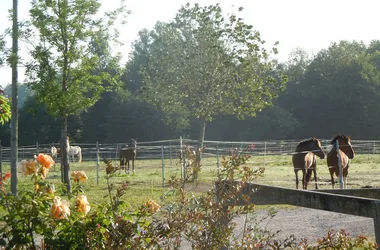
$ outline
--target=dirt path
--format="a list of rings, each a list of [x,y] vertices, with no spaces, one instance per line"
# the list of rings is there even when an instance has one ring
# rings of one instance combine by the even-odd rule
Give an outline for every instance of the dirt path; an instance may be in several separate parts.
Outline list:
[[[292,208],[276,208],[277,212],[274,218],[270,219],[265,219],[259,224],[261,226],[274,231],[281,230],[278,236],[281,240],[293,234],[295,235],[297,239],[306,238],[309,243],[315,243],[317,239],[325,236],[330,229],[338,230],[342,229],[354,236],[363,235],[370,239],[374,240],[374,226],[373,219],[369,218],[343,214],[339,213],[299,207]],[[257,210],[258,219],[261,218],[266,217],[267,212],[264,210]],[[237,218],[238,225],[242,225],[244,220],[243,218]]]

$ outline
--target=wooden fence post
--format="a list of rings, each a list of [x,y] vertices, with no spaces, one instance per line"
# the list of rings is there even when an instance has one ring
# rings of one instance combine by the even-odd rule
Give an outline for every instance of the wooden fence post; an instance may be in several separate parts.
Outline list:
[[[267,144],[265,140],[264,145],[264,167],[266,164],[266,160],[267,148]]]
[[[99,185],[99,144],[97,140],[96,145],[96,161],[97,177],[97,185]]]
[[[218,142],[216,145],[216,150],[217,164],[217,176],[219,179],[220,175],[220,168],[219,155],[219,151]]]
[[[336,140],[336,144],[337,154],[338,161],[339,175],[339,181],[340,189],[343,189],[343,184],[342,167],[340,155],[339,150],[340,152],[339,146],[339,142],[340,141]]]
[[[373,203],[373,214],[374,226],[375,238],[376,242],[379,246],[378,249],[380,249],[380,200],[378,200]]]
[[[181,178],[185,179],[183,178],[185,178],[184,170],[184,166],[183,151],[183,145],[182,136],[180,136],[180,162],[181,174]]]
[[[161,149],[161,151],[162,155],[161,153],[162,159],[162,188],[164,188],[165,184],[165,172],[164,157],[164,147],[162,144]]]
[[[170,140],[169,145],[169,153],[170,161],[170,165],[172,165],[172,145]]]

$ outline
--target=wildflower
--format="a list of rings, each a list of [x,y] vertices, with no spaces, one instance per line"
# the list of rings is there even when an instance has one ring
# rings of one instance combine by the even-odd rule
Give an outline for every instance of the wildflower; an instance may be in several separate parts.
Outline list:
[[[73,171],[71,175],[73,177],[73,181],[76,183],[81,182],[85,182],[88,178],[85,172],[83,171]]]
[[[2,178],[4,180],[6,180],[10,178],[11,176],[11,174],[9,172],[5,174]]]
[[[38,165],[36,161],[34,160],[22,160],[20,164],[22,168],[24,175],[27,175],[36,174],[38,169]]]
[[[53,185],[49,185],[41,187],[39,184],[36,184],[35,187],[35,191],[38,192],[52,194],[54,194],[56,190],[55,191],[55,186]]]
[[[68,201],[64,200],[61,200],[61,198],[57,196],[54,199],[54,201],[53,205],[51,209],[51,216],[55,218],[60,219],[67,218],[70,214],[69,204]]]
[[[76,203],[78,211],[85,214],[85,215],[90,211],[91,207],[87,199],[86,195],[80,194],[82,195],[78,195],[76,199]]]
[[[151,215],[152,214],[156,212],[159,211],[160,207],[160,205],[154,201],[150,199],[144,204],[145,206],[145,208],[147,208]]]
[[[52,166],[56,164],[55,163],[51,156],[48,156],[50,155],[40,153],[38,156],[34,156],[37,161],[44,167],[48,169]]]

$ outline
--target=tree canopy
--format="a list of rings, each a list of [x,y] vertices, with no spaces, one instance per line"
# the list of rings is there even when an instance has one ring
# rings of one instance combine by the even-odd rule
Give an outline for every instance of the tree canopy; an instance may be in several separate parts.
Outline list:
[[[31,27],[24,32],[24,38],[29,40],[33,47],[31,54],[33,59],[27,66],[28,86],[35,91],[36,99],[45,106],[47,112],[61,120],[61,160],[63,180],[70,192],[69,170],[67,135],[67,117],[81,112],[94,105],[100,98],[102,93],[119,85],[120,70],[118,62],[120,56],[118,55],[112,58],[109,54],[103,54],[109,43],[117,43],[117,33],[113,33],[110,29],[120,16],[127,13],[124,6],[98,17],[100,6],[99,0],[33,0],[30,11],[31,19]],[[113,74],[106,70],[106,66],[113,67]]]
[[[271,105],[273,99],[284,86],[285,77],[275,74],[276,61],[271,58],[271,54],[278,52],[275,46],[272,51],[267,51],[263,46],[264,41],[260,38],[260,33],[256,31],[235,14],[225,15],[219,5],[214,5],[202,7],[197,4],[193,5],[188,4],[181,8],[173,21],[168,23],[158,22],[152,31],[141,31],[135,44],[132,59],[144,62],[140,71],[143,78],[142,91],[147,100],[160,108],[164,113],[168,122],[173,122],[181,118],[188,123],[191,117],[197,117],[200,121],[201,130],[199,140],[201,145],[203,142],[206,122],[213,120],[218,114],[232,115],[242,118],[253,116],[267,106]]]

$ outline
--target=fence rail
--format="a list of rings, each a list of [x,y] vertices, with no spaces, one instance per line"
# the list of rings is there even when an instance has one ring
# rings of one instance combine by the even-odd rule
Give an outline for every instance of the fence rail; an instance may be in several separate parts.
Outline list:
[[[230,141],[206,141],[204,142],[205,148],[203,152],[204,157],[220,155],[226,155],[231,149],[246,150],[246,153],[254,155],[289,155],[294,154],[295,149],[300,140],[264,141],[252,141],[248,142]],[[161,159],[162,155],[165,159],[176,160],[180,158],[181,144],[184,146],[196,147],[197,140],[185,139],[173,139],[167,140],[141,142],[137,142],[137,159]],[[352,140],[351,142],[356,154],[380,154],[380,140]],[[19,148],[18,155],[19,159],[30,159],[39,153],[45,153],[50,154],[51,144],[40,144],[36,143],[35,145],[21,146]],[[99,144],[99,159],[106,158],[112,160],[118,160],[120,147],[123,143],[105,143]],[[80,146],[82,149],[82,155],[83,161],[96,161],[97,157],[97,148],[96,143],[72,143],[72,146]],[[1,147],[1,161],[4,163],[10,162],[11,152],[10,147]],[[322,148],[327,152],[331,149],[330,140],[321,139]],[[164,155],[162,154],[162,146],[164,150]]]

